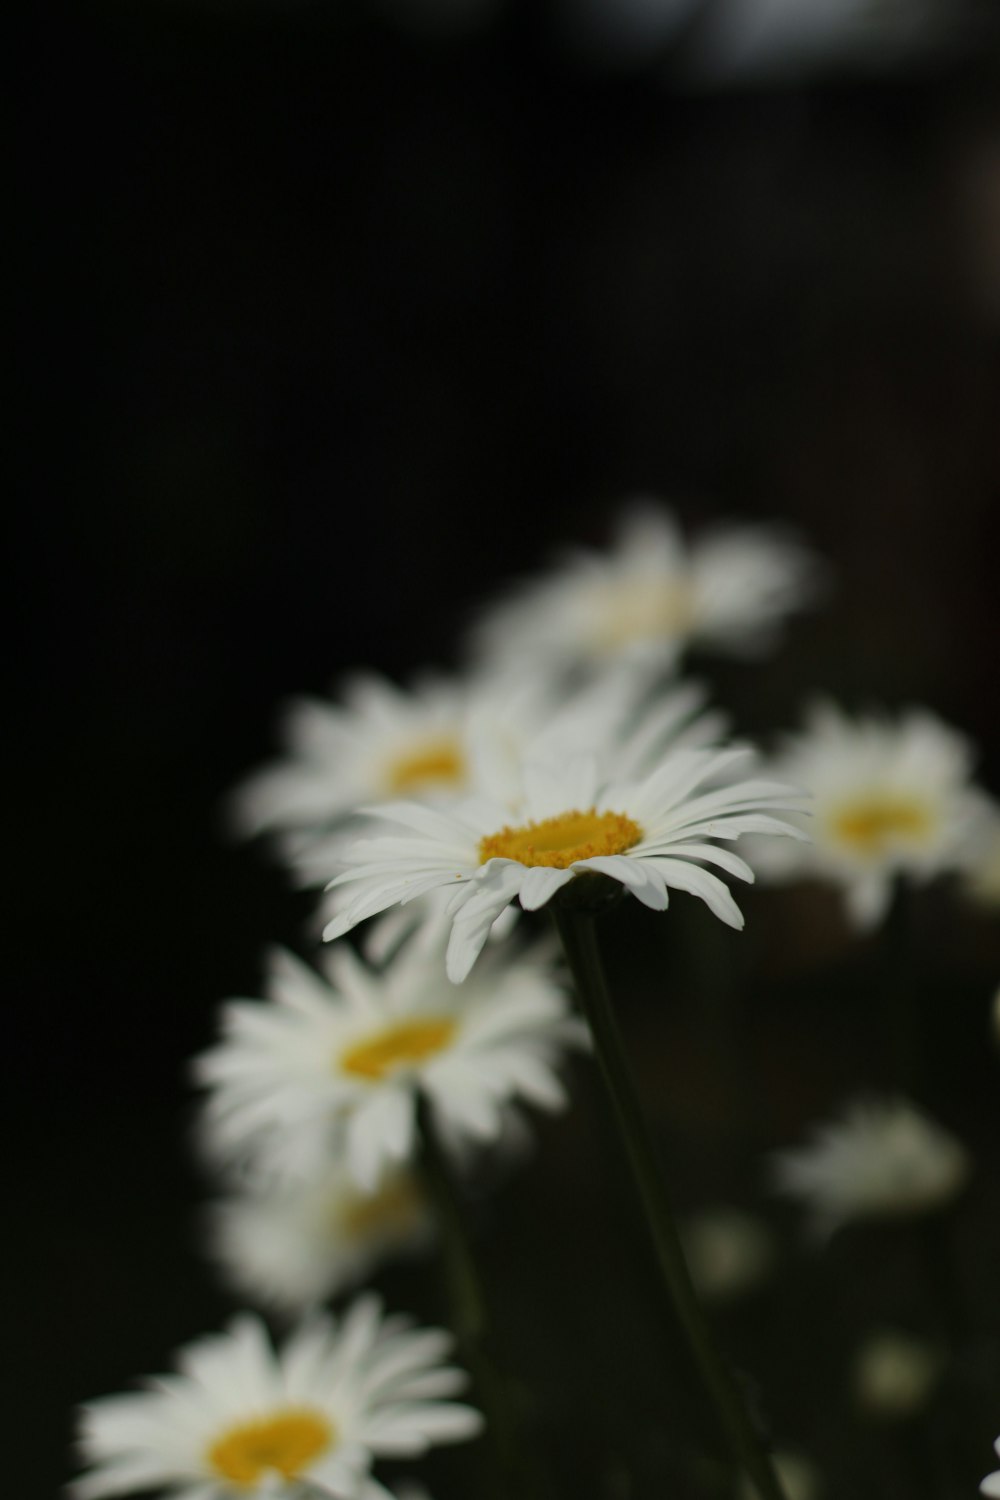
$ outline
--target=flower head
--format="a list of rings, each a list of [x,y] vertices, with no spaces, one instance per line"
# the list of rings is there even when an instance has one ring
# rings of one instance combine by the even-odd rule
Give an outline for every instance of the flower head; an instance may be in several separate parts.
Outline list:
[[[903,1099],[857,1101],[846,1109],[842,1119],[816,1129],[813,1144],[778,1153],[772,1158],[776,1187],[800,1199],[812,1212],[816,1235],[823,1238],[851,1219],[906,1217],[936,1210],[951,1200],[966,1182],[970,1167],[965,1150],[953,1136]]]
[[[857,926],[870,927],[882,919],[891,900],[893,880],[898,874],[922,881],[942,872],[966,868],[977,842],[976,827],[990,804],[969,782],[970,748],[965,739],[926,711],[911,710],[895,724],[884,718],[850,719],[830,704],[814,707],[804,730],[770,766],[774,774],[792,780],[812,795],[809,845],[761,850],[760,874],[784,879],[810,875],[842,885],[850,913]]]
[[[983,1478],[980,1487],[980,1493],[991,1498],[991,1500],[1000,1500],[1000,1469]],[[996,1454],[1000,1459],[1000,1437],[998,1437],[994,1444]]]
[[[245,1500],[246,1496],[297,1497],[304,1482],[345,1500],[386,1500],[387,1492],[369,1476],[373,1459],[420,1454],[434,1443],[463,1440],[478,1433],[482,1419],[474,1409],[448,1399],[466,1384],[463,1372],[443,1363],[451,1345],[448,1335],[437,1329],[415,1329],[405,1317],[385,1318],[375,1297],[359,1299],[338,1323],[325,1316],[304,1321],[276,1353],[261,1322],[249,1315],[237,1316],[226,1331],[187,1346],[176,1355],[177,1373],[151,1380],[146,1391],[96,1400],[81,1409],[80,1449],[88,1470],[73,1485],[74,1500],[100,1500],[148,1489],[164,1489],[176,1500]]]
[[[453,1144],[497,1139],[504,1127],[506,1111],[516,1099],[555,1111],[567,1101],[556,1071],[566,1047],[584,1036],[546,958],[492,952],[471,983],[458,989],[442,984],[443,936],[439,927],[409,937],[383,972],[370,969],[343,943],[324,954],[324,978],[284,951],[272,954],[267,1002],[232,1002],[223,1010],[223,1042],[195,1060],[196,1077],[210,1089],[205,1112],[205,1140],[212,1154],[223,1159],[248,1159],[263,1171],[314,1179],[332,1149],[344,1148],[349,1172],[361,1189],[374,1190],[385,1168],[405,1162],[415,1150],[415,1110],[417,1089],[426,1094],[444,1138]]]
[[[209,1216],[209,1248],[230,1282],[252,1300],[286,1313],[297,1314],[318,1306],[348,1286],[361,1282],[381,1260],[425,1246],[430,1236],[430,1222],[417,1181],[406,1171],[387,1171],[373,1192],[361,1191],[340,1162],[333,1158],[316,1180],[274,1181],[270,1175],[212,1204]]]
[[[733,768],[750,752],[736,751],[678,750],[667,755],[653,773],[634,781],[610,780],[592,755],[524,766],[522,795],[517,809],[483,798],[450,811],[400,803],[373,810],[400,830],[383,837],[360,840],[344,852],[345,870],[330,884],[343,892],[342,908],[323,934],[329,939],[342,935],[366,917],[440,887],[451,887],[452,928],[447,953],[447,974],[456,983],[465,978],[482,949],[494,921],[516,896],[524,909],[538,909],[574,878],[594,874],[610,876],[653,910],[666,910],[671,887],[695,894],[723,921],[739,929],[744,921],[726,885],[706,865],[751,882],[754,873],[745,862],[713,841],[734,839],[746,833],[798,833],[770,812],[801,805],[788,787],[764,780],[732,780]]]
[[[741,655],[765,649],[785,617],[813,595],[818,568],[801,544],[773,529],[755,526],[726,526],[687,545],[671,512],[648,502],[631,507],[621,522],[614,545],[604,553],[575,553],[549,578],[523,584],[512,597],[484,616],[476,640],[481,655],[490,662],[504,664],[543,657],[565,667],[611,660],[641,660],[671,667],[689,644],[706,644]]]

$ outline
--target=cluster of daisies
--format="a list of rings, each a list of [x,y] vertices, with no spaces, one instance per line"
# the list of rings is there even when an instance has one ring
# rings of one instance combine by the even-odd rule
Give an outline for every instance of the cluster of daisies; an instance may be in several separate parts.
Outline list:
[[[163,1487],[186,1500],[289,1494],[372,1500],[389,1493],[373,1473],[377,1459],[417,1456],[434,1444],[473,1438],[482,1425],[442,1331],[416,1327],[365,1293],[334,1318],[323,1305],[365,1282],[385,1257],[433,1247],[435,1228],[422,1185],[423,1133],[430,1128],[455,1174],[474,1174],[485,1152],[521,1159],[531,1138],[531,1111],[566,1107],[568,1055],[588,1048],[587,1028],[572,1010],[555,943],[519,915],[593,891],[620,890],[657,913],[683,892],[735,929],[744,921],[728,882],[820,878],[842,888],[850,921],[867,928],[883,920],[898,882],[954,874],[977,900],[1000,901],[1000,812],[971,782],[968,744],[927,712],[857,721],[824,703],[768,765],[747,744],[727,742],[728,721],[680,671],[687,650],[698,645],[760,658],[791,612],[814,600],[823,571],[797,539],[768,528],[728,527],[689,544],[662,507],[635,507],[606,553],[577,553],[485,614],[471,637],[467,670],[399,687],[369,672],[340,683],[330,701],[296,701],[283,716],[284,753],[238,789],[231,812],[243,834],[267,834],[294,881],[317,892],[311,962],[283,950],[268,954],[263,998],[230,1001],[221,1012],[218,1042],[193,1063],[204,1097],[200,1136],[222,1188],[211,1212],[211,1252],[235,1290],[294,1326],[277,1351],[256,1315],[180,1352],[177,1371],[134,1394],[94,1401],[82,1413],[80,1500]],[[952,1199],[970,1171],[962,1145],[906,1099],[849,1102],[844,1117],[774,1162],[777,1184],[809,1205],[820,1237],[857,1216],[928,1212]],[[753,1227],[729,1220],[687,1231],[688,1255],[707,1292],[768,1257]]]

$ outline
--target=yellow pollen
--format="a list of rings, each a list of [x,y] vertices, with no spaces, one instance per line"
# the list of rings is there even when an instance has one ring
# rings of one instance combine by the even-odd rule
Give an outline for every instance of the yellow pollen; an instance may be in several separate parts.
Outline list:
[[[634,578],[606,588],[601,609],[593,615],[598,646],[613,650],[643,638],[669,638],[682,634],[690,628],[694,612],[694,597],[690,586],[683,581],[655,577],[651,578]]]
[[[876,795],[844,807],[830,818],[830,826],[837,836],[865,855],[880,855],[898,841],[917,841],[926,836],[930,829],[931,820],[927,808],[918,802],[896,797]]]
[[[221,1476],[233,1483],[251,1489],[267,1472],[278,1472],[287,1480],[300,1475],[307,1466],[336,1442],[337,1436],[333,1423],[321,1413],[305,1408],[287,1410],[231,1428],[211,1444],[207,1454],[208,1464]]]
[[[389,792],[393,794],[403,794],[435,784],[457,786],[464,782],[466,773],[465,760],[458,745],[451,739],[444,738],[426,744],[414,753],[391,760],[386,770],[386,781]]]
[[[404,1236],[417,1224],[421,1203],[417,1190],[410,1177],[398,1176],[388,1180],[383,1187],[373,1194],[353,1196],[339,1207],[337,1226],[351,1238],[365,1238],[378,1235]]]
[[[428,1016],[419,1020],[402,1021],[349,1048],[340,1058],[340,1068],[370,1081],[379,1081],[394,1070],[423,1061],[446,1047],[456,1031],[456,1023],[452,1018]]]
[[[592,857],[619,854],[639,843],[644,834],[639,825],[626,815],[613,812],[598,813],[592,808],[584,812],[573,810],[561,815],[516,827],[506,826],[497,833],[484,837],[479,844],[480,864],[494,857],[513,859],[525,865],[565,869],[575,862]]]

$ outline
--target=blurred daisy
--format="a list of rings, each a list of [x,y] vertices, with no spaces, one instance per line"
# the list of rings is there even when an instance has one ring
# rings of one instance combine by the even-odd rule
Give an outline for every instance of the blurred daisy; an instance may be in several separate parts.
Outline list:
[[[976,904],[988,908],[1000,908],[1000,809],[993,803],[988,812],[982,819],[971,843],[969,856],[963,871],[963,888],[966,895]]]
[[[1000,1469],[983,1478],[979,1488],[982,1495],[991,1497],[995,1500],[1000,1500]],[[994,1444],[996,1454],[1000,1459],[1000,1437],[998,1437]]]
[[[551,576],[524,585],[482,618],[474,641],[483,659],[499,665],[546,658],[563,667],[610,660],[636,659],[670,667],[690,644],[705,645],[742,655],[766,650],[787,615],[814,595],[817,569],[809,554],[797,542],[771,528],[748,526],[725,527],[688,545],[669,511],[647,504],[628,511],[607,553],[576,552]]]
[[[362,1192],[342,1166],[332,1164],[318,1182],[275,1182],[268,1178],[209,1207],[209,1248],[232,1286],[252,1300],[285,1313],[297,1314],[319,1305],[351,1285],[364,1281],[382,1260],[426,1246],[431,1234],[430,1221],[420,1189],[411,1174],[399,1171],[386,1173],[373,1192]]]
[[[853,1380],[856,1397],[863,1409],[873,1416],[890,1420],[906,1419],[924,1408],[941,1372],[941,1354],[924,1340],[893,1330],[879,1330],[869,1336],[858,1352],[854,1365]]]
[[[814,1234],[822,1239],[852,1219],[907,1217],[934,1211],[953,1199],[966,1182],[970,1168],[966,1151],[953,1136],[903,1099],[858,1101],[847,1107],[841,1120],[817,1128],[812,1144],[773,1155],[775,1186],[799,1199],[812,1212]]]
[[[344,944],[331,949],[323,958],[324,978],[283,950],[271,955],[267,1002],[234,1001],[222,1010],[223,1042],[194,1061],[196,1076],[210,1090],[204,1114],[204,1136],[209,1153],[222,1160],[248,1160],[259,1169],[308,1180],[342,1142],[349,1173],[363,1190],[374,1191],[385,1169],[408,1160],[417,1148],[415,1114],[417,1089],[426,1094],[443,1137],[452,1145],[498,1139],[504,1129],[506,1108],[517,1099],[551,1111],[563,1108],[568,1100],[556,1072],[568,1044],[581,1044],[586,1033],[572,1016],[551,963],[536,954],[518,958],[493,950],[474,979],[460,989],[441,984],[444,938],[439,927],[431,940],[419,933],[406,941],[383,972],[371,970]]]
[[[977,825],[989,807],[988,799],[969,783],[971,752],[967,740],[926,711],[910,710],[896,725],[883,718],[850,719],[829,703],[813,707],[804,730],[769,767],[777,777],[787,778],[811,794],[810,844],[761,849],[757,867],[761,876],[785,879],[808,875],[842,885],[851,919],[860,927],[872,927],[886,915],[897,875],[919,880],[966,867],[975,844]]]
[[[758,1284],[773,1265],[774,1247],[770,1233],[759,1218],[734,1208],[720,1206],[687,1216],[680,1225],[682,1244],[692,1279],[698,1292],[705,1301],[726,1302],[734,1300]]]
[[[465,1386],[464,1373],[443,1363],[451,1345],[448,1335],[437,1329],[415,1329],[405,1317],[383,1317],[378,1300],[369,1296],[356,1302],[339,1322],[323,1316],[303,1323],[276,1354],[260,1321],[247,1314],[234,1319],[227,1331],[187,1346],[177,1354],[177,1374],[152,1379],[144,1392],[99,1399],[81,1409],[80,1450],[89,1470],[71,1486],[75,1500],[92,1500],[163,1488],[176,1500],[232,1500],[236,1496],[299,1497],[307,1485],[344,1500],[387,1500],[388,1492],[369,1475],[373,1459],[421,1454],[434,1443],[464,1440],[481,1430],[481,1416],[472,1408],[446,1399]]]
[[[595,756],[578,756],[561,764],[526,766],[521,803],[513,817],[510,808],[483,798],[450,811],[397,802],[375,812],[402,827],[399,833],[358,841],[345,852],[345,870],[330,884],[343,891],[343,909],[324,931],[328,940],[342,935],[366,917],[445,885],[455,892],[449,907],[453,920],[447,955],[447,974],[460,983],[471,970],[497,917],[516,896],[526,911],[541,907],[572,879],[589,874],[609,875],[654,911],[667,909],[670,888],[694,893],[725,923],[740,929],[744,921],[726,885],[704,865],[714,865],[740,880],[753,881],[753,872],[743,859],[709,841],[751,833],[798,833],[766,810],[784,810],[802,803],[785,786],[762,780],[730,781],[734,765],[751,752],[741,749],[717,752],[679,749],[668,756],[654,773],[639,781],[610,781],[601,776]]]

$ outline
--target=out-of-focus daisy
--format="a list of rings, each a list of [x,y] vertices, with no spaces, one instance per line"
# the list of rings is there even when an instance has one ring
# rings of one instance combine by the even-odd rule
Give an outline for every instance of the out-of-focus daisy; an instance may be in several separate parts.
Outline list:
[[[771,763],[770,770],[811,793],[810,844],[761,849],[757,867],[761,876],[783,879],[811,876],[842,885],[851,917],[859,927],[871,927],[882,919],[890,903],[895,876],[921,880],[966,867],[975,842],[977,824],[989,807],[988,799],[969,783],[971,752],[967,740],[926,711],[911,710],[895,724],[884,718],[850,719],[830,704],[815,705],[803,733],[791,740],[786,751]]]
[[[966,1182],[971,1167],[963,1146],[949,1133],[904,1099],[854,1101],[845,1111],[841,1119],[817,1128],[809,1145],[777,1153],[772,1157],[776,1187],[800,1199],[811,1212],[816,1236],[823,1238],[851,1219],[907,1217],[934,1211],[953,1199]]]
[[[693,1282],[704,1301],[731,1302],[759,1283],[773,1263],[774,1245],[766,1226],[754,1215],[725,1205],[686,1216],[679,1226],[684,1251]]]
[[[1000,1500],[1000,1469],[983,1478],[980,1487],[980,1493],[994,1500]],[[1000,1437],[998,1437],[994,1444],[996,1454],[1000,1459]]]
[[[942,1369],[942,1359],[939,1351],[922,1339],[892,1329],[882,1329],[871,1334],[858,1351],[854,1364],[853,1379],[855,1394],[859,1404],[870,1415],[888,1420],[907,1419],[924,1408]]]
[[[965,894],[976,904],[989,908],[1000,908],[1000,809],[994,803],[982,819],[971,843],[969,857],[964,866],[962,883]]]
[[[430,1223],[423,1197],[415,1179],[405,1171],[387,1172],[373,1192],[362,1192],[342,1166],[332,1161],[320,1180],[275,1182],[269,1177],[210,1206],[209,1249],[231,1283],[252,1300],[285,1313],[297,1314],[319,1305],[347,1287],[363,1281],[382,1260],[424,1246],[430,1237]]]
[[[802,545],[770,527],[730,525],[687,544],[672,514],[649,503],[631,508],[620,525],[614,544],[605,553],[577,552],[550,576],[524,584],[483,618],[474,639],[482,658],[496,664],[548,659],[562,666],[588,665],[611,659],[638,659],[670,667],[689,644],[703,644],[741,655],[765,650],[787,615],[807,602],[815,590],[816,565]]]
[[[409,938],[382,972],[370,969],[344,944],[323,955],[324,978],[285,951],[271,957],[267,1002],[235,1001],[223,1008],[223,1042],[194,1061],[197,1078],[209,1088],[204,1123],[206,1146],[216,1158],[252,1161],[261,1170],[312,1178],[341,1141],[349,1171],[360,1188],[373,1190],[385,1168],[405,1161],[414,1153],[416,1093],[426,1094],[444,1138],[454,1144],[495,1140],[504,1128],[505,1111],[514,1100],[558,1111],[567,1101],[556,1071],[567,1046],[585,1039],[547,958],[492,951],[473,980],[460,989],[441,984],[444,940],[439,928],[431,941],[422,933]]]
[[[297,1497],[308,1484],[344,1500],[387,1500],[388,1492],[369,1475],[374,1458],[418,1455],[435,1443],[465,1440],[480,1431],[481,1417],[472,1407],[448,1400],[466,1384],[463,1372],[443,1363],[451,1347],[448,1335],[437,1329],[416,1329],[407,1318],[383,1317],[378,1299],[367,1297],[356,1302],[339,1323],[322,1316],[302,1323],[278,1353],[273,1349],[262,1324],[249,1314],[234,1319],[228,1330],[184,1347],[176,1357],[178,1373],[153,1379],[142,1392],[99,1399],[81,1409],[80,1450],[88,1470],[71,1487],[76,1500],[100,1500],[148,1489],[164,1489],[176,1500],[232,1500],[246,1496]]]
[[[482,949],[494,921],[516,896],[527,911],[541,907],[572,879],[591,874],[609,875],[654,911],[666,910],[671,887],[697,895],[723,922],[740,929],[744,920],[726,885],[704,865],[713,865],[738,878],[752,882],[753,872],[745,861],[711,841],[736,839],[744,833],[797,833],[769,812],[800,805],[788,787],[764,780],[731,781],[734,768],[749,752],[741,749],[717,752],[682,749],[669,754],[655,772],[640,781],[617,781],[602,776],[594,756],[577,756],[558,765],[525,766],[522,798],[517,811],[484,798],[447,812],[399,802],[378,810],[378,815],[401,826],[398,833],[358,841],[344,853],[345,869],[331,884],[343,892],[343,908],[324,932],[328,939],[338,937],[369,916],[445,885],[455,892],[449,907],[453,920],[447,955],[447,975],[457,983],[465,978]]]

